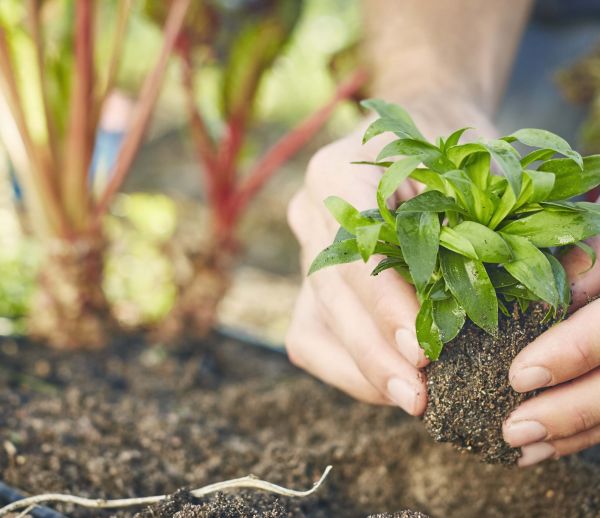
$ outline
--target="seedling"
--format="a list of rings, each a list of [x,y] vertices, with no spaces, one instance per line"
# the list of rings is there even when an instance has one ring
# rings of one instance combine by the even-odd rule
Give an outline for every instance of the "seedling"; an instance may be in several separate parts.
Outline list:
[[[579,246],[589,255],[593,266],[596,258],[593,250],[582,241],[600,232],[600,205],[568,199],[585,193],[600,184],[600,155],[582,157],[561,137],[542,129],[522,129],[504,137],[460,144],[461,135],[469,128],[462,128],[433,144],[426,139],[403,108],[379,100],[367,100],[363,104],[380,115],[366,130],[363,143],[387,131],[399,137],[385,146],[372,164],[386,168],[377,188],[377,209],[361,212],[344,200],[334,196],[325,199],[326,206],[341,226],[332,245],[321,252],[310,266],[309,274],[331,265],[370,260],[373,255],[383,256],[373,271],[374,276],[391,267],[414,286],[421,307],[416,319],[417,339],[429,359],[437,360],[445,344],[456,337],[468,319],[491,335],[497,334],[499,310],[508,316],[515,302],[524,313],[531,303],[542,302],[548,305],[547,318],[563,319],[570,302],[570,290],[565,271],[556,254],[566,247]],[[388,205],[401,183],[409,179],[424,184],[425,191],[391,210]],[[530,148],[524,155],[512,145],[517,142]],[[491,162],[496,162],[500,176],[492,173]]]

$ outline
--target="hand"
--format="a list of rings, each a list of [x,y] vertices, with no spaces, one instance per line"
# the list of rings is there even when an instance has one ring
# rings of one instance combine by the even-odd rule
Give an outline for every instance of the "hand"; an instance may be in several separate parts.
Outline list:
[[[523,455],[519,461],[519,466],[528,466],[549,458],[573,453],[600,443],[600,299],[581,307],[588,301],[600,293],[600,262],[589,270],[590,260],[581,249],[573,249],[563,262],[571,283],[573,295],[573,309],[580,308],[568,319],[553,327],[530,344],[517,355],[511,367],[509,377],[514,390],[523,392],[544,387],[552,387],[522,404],[513,412],[504,425],[504,439],[514,447],[522,447]],[[600,239],[595,238],[589,242],[596,250],[600,250]]]
[[[427,393],[423,375],[418,371],[427,361],[416,339],[414,323],[419,306],[413,288],[394,272],[388,270],[373,278],[369,274],[378,261],[374,258],[368,264],[356,263],[325,269],[305,278],[286,340],[289,357],[293,363],[360,400],[376,404],[398,405],[410,414],[419,415],[425,411]],[[376,167],[350,164],[354,160],[373,160],[382,146],[380,137],[365,146],[361,145],[361,131],[321,149],[310,162],[303,187],[290,204],[288,214],[289,223],[301,245],[304,273],[318,253],[332,242],[338,226],[323,204],[324,199],[331,195],[341,196],[360,210],[376,208],[376,189],[382,170]],[[404,199],[412,198],[417,192],[412,184],[406,181],[398,195]]]

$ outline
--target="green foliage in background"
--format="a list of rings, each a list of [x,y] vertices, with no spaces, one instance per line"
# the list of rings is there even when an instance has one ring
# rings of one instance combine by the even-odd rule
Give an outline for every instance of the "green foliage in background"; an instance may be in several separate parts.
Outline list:
[[[589,113],[581,128],[581,141],[583,147],[589,152],[600,152],[600,44],[596,49],[567,69],[558,73],[558,81],[565,96],[571,101],[589,107]]]
[[[460,139],[466,128],[460,129],[433,144],[423,137],[411,118],[401,107],[378,100],[364,101],[365,107],[375,110],[380,116],[365,130],[364,143],[379,134],[391,132],[398,138],[385,146],[372,164],[385,168],[377,190],[377,209],[362,213],[337,196],[326,199],[326,206],[341,226],[333,244],[321,252],[313,262],[309,274],[325,267],[360,260],[367,261],[375,254],[385,256],[374,269],[373,276],[391,268],[414,286],[421,305],[416,322],[417,337],[427,356],[434,361],[439,357],[444,344],[456,337],[468,319],[492,335],[497,333],[499,310],[510,317],[509,305],[516,302],[524,312],[531,302],[543,302],[549,306],[548,317],[561,318],[570,304],[570,291],[565,270],[555,256],[556,250],[572,245],[578,245],[596,261],[591,248],[582,241],[600,232],[600,205],[584,202],[569,202],[569,198],[582,194],[600,184],[600,154],[583,158],[560,137],[542,129],[522,129],[504,137],[461,144]],[[421,183],[425,191],[391,210],[387,204],[400,185],[409,179]],[[522,156],[513,145],[516,141],[532,149]],[[493,175],[491,163],[496,163],[503,176]]]

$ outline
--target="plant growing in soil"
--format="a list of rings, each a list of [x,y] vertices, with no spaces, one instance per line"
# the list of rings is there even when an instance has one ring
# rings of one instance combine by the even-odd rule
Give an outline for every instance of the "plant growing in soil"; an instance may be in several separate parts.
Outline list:
[[[175,50],[181,62],[181,83],[185,98],[191,136],[195,150],[210,220],[208,229],[199,229],[198,235],[209,234],[204,243],[197,244],[198,239],[181,234],[177,241],[183,243],[184,249],[177,262],[186,266],[175,272],[175,282],[178,292],[175,305],[163,326],[163,337],[170,339],[180,336],[204,336],[214,324],[216,307],[229,286],[229,273],[232,260],[240,251],[236,238],[237,227],[249,204],[273,175],[312,139],[327,122],[338,103],[353,96],[365,82],[366,76],[360,69],[340,83],[330,101],[283,135],[244,171],[244,150],[255,122],[255,107],[262,81],[282,54],[300,18],[303,2],[295,0],[261,0],[257,2],[241,2],[235,10],[213,1],[195,2],[179,35]],[[218,84],[219,120],[211,120],[200,108],[198,102],[198,75],[212,68],[222,74]],[[151,16],[160,21],[164,18],[164,3],[149,3],[148,8]]]
[[[92,0],[74,2],[3,2],[0,12],[0,135],[22,187],[28,224],[44,247],[46,257],[39,273],[37,290],[30,309],[30,333],[59,348],[101,347],[113,323],[102,287],[105,241],[102,230],[102,222],[111,201],[124,180],[140,145],[154,107],[169,58],[190,0],[174,0],[170,5],[165,25],[162,49],[142,87],[134,115],[107,183],[100,192],[94,192],[89,173],[101,109],[115,83],[132,1],[118,2],[107,70],[98,70],[95,48],[95,28],[99,6]]]
[[[377,188],[377,208],[361,213],[341,198],[331,197],[324,202],[341,227],[332,245],[321,252],[312,264],[309,274],[328,266],[383,256],[371,274],[376,275],[391,268],[413,285],[421,305],[415,324],[418,341],[429,359],[443,361],[429,365],[429,405],[424,421],[437,440],[450,440],[467,449],[479,452],[489,461],[514,462],[516,454],[501,440],[500,423],[521,399],[508,385],[508,366],[517,352],[552,323],[563,318],[570,303],[570,291],[565,271],[556,255],[566,247],[578,246],[588,253],[593,264],[596,255],[582,240],[600,233],[600,207],[592,203],[567,200],[600,185],[600,155],[581,157],[563,138],[541,129],[522,129],[502,138],[460,143],[465,127],[434,143],[428,142],[402,107],[371,99],[363,104],[380,115],[365,131],[364,142],[387,131],[398,137],[383,148],[373,164],[386,168]],[[424,185],[424,192],[392,209],[387,205],[401,183],[410,179]],[[518,142],[529,149],[523,155],[513,144]],[[491,163],[495,162],[501,175],[493,175]]]

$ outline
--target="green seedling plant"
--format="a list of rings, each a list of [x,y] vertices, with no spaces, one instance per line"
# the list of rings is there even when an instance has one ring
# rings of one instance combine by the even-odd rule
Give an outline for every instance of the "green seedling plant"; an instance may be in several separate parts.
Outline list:
[[[499,311],[509,317],[516,303],[523,313],[531,303],[542,303],[548,306],[547,319],[563,319],[572,299],[566,273],[556,256],[568,247],[578,246],[588,254],[593,266],[596,256],[584,240],[600,232],[600,206],[593,203],[568,200],[600,185],[600,155],[582,157],[561,137],[542,129],[522,129],[501,138],[462,143],[460,139],[467,128],[460,129],[433,144],[426,139],[403,108],[378,100],[366,100],[364,106],[377,112],[379,116],[365,131],[363,143],[385,132],[391,132],[398,138],[384,146],[374,162],[360,162],[385,168],[377,189],[377,209],[360,212],[338,196],[325,199],[326,206],[341,226],[333,243],[319,254],[310,267],[309,275],[328,266],[381,257],[372,276],[392,268],[414,287],[421,306],[416,319],[417,338],[427,357],[437,361],[445,344],[457,336],[468,319],[489,334],[497,335]],[[410,179],[425,186],[422,193],[392,209],[388,205],[401,183]],[[516,142],[529,150],[525,153],[518,152]],[[500,175],[493,173],[494,162]]]

